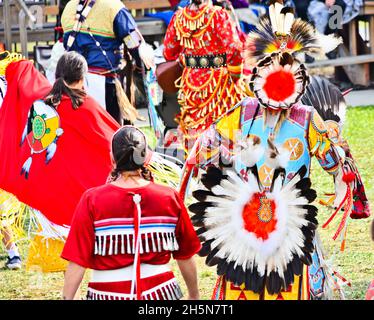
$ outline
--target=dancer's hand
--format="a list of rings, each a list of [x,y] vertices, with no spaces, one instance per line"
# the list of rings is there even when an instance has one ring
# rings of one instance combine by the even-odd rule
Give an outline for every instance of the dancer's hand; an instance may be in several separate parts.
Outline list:
[[[330,7],[334,5],[336,1],[337,0],[326,0],[325,2],[326,6]]]
[[[154,51],[152,47],[148,44],[144,42],[142,42],[139,47],[139,53],[140,57],[148,70],[149,69],[155,68],[154,55]]]

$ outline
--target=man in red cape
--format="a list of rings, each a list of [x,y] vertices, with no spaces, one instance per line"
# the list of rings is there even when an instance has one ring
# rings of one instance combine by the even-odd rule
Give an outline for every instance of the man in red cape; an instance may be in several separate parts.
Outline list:
[[[31,154],[31,149],[27,141],[21,144],[23,131],[28,121],[28,114],[34,102],[45,97],[51,91],[51,86],[45,77],[36,70],[30,61],[21,60],[9,64],[6,69],[7,92],[0,111],[0,188],[17,196],[20,201],[39,211],[47,217],[49,221],[61,226],[68,226],[76,206],[83,192],[90,188],[104,184],[111,170],[110,147],[111,138],[119,126],[105,110],[92,98],[86,97],[84,102],[77,110],[73,109],[70,99],[64,96],[57,110],[60,120],[60,126],[63,130],[63,134],[59,137],[56,152],[53,158],[46,164],[46,153],[32,154],[32,164],[28,178],[21,174],[22,166]]]

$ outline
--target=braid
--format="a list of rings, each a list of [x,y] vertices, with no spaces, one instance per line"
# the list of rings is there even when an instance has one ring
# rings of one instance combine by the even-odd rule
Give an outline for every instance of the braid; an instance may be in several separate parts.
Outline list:
[[[152,175],[151,171],[144,166],[142,166],[141,169],[141,174],[144,179],[149,181],[153,181],[154,180]]]
[[[117,167],[113,169],[110,175],[111,175],[111,180],[112,182],[117,180],[121,172],[122,171],[117,168],[119,167]]]

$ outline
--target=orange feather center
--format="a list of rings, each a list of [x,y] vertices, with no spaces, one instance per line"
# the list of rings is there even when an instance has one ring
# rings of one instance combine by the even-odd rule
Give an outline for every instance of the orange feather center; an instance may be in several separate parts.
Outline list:
[[[263,240],[267,240],[272,232],[276,229],[277,221],[275,214],[276,212],[276,205],[274,200],[268,199],[265,193],[256,193],[249,201],[244,207],[242,214],[243,221],[244,223],[244,227],[247,231],[255,234],[257,238],[261,238]]]

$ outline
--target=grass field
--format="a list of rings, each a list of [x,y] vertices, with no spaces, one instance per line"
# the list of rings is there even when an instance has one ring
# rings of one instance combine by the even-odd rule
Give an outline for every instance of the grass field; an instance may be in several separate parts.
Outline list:
[[[371,218],[366,220],[351,220],[348,231],[346,252],[337,254],[333,259],[336,269],[352,282],[352,288],[347,288],[347,299],[363,299],[369,282],[374,278],[374,243],[370,241],[369,229]],[[345,136],[348,140],[356,160],[366,187],[366,191],[370,201],[374,204],[374,107],[349,108],[345,128]],[[63,273],[43,274],[37,272],[11,271],[0,269],[0,275],[0,299],[60,299],[63,282]],[[216,280],[214,269],[206,267],[203,259],[197,257],[201,295],[201,299],[209,299]],[[319,166],[314,160],[312,171],[312,181],[319,194],[333,190],[332,180]],[[338,243],[334,243],[331,238],[336,228],[339,218],[326,230],[319,230],[326,249],[331,253],[337,252],[339,248]],[[320,223],[324,222],[331,213],[322,207],[318,218]],[[6,254],[0,248],[0,268],[6,260]],[[82,287],[83,296],[86,289],[89,273],[87,273],[85,283]],[[21,250],[24,255],[27,250],[26,246],[22,246]],[[176,272],[179,279],[180,274]]]

